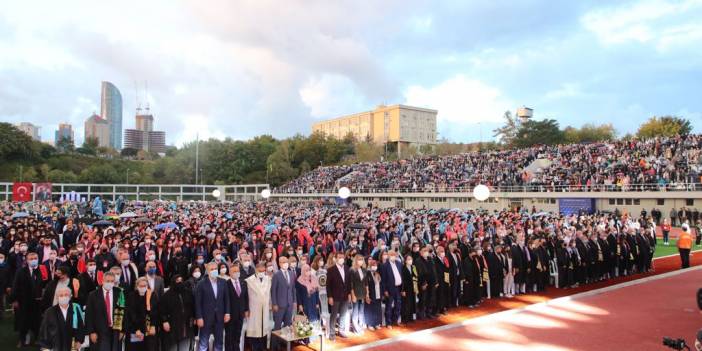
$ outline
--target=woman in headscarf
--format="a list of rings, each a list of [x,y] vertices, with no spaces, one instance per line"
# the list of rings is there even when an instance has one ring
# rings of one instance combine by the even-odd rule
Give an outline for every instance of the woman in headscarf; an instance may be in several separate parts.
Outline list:
[[[298,305],[299,312],[304,314],[310,322],[315,322],[319,320],[320,311],[319,286],[316,278],[313,274],[309,265],[306,264],[301,267],[301,273],[297,280],[296,287],[297,291]]]

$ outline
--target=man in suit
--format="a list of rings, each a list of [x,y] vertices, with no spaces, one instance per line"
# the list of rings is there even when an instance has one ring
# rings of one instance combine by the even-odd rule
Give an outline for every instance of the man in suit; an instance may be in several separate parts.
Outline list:
[[[346,331],[348,330],[347,316],[348,314],[348,304],[351,298],[350,270],[345,264],[345,253],[336,251],[334,265],[327,271],[327,286],[328,302],[330,306],[330,332],[329,339],[334,341],[335,335],[334,326],[338,318],[340,318],[340,329],[339,335],[343,338],[347,337]]]
[[[297,307],[296,304],[296,291],[295,287],[296,277],[295,273],[289,269],[288,257],[282,256],[277,259],[280,269],[272,276],[271,300],[274,317],[274,330],[280,329],[284,326],[290,326],[292,323],[292,316]]]
[[[229,272],[230,275],[229,286],[230,308],[229,313],[231,317],[229,322],[226,326],[226,338],[225,343],[226,351],[236,351],[243,350],[243,346],[242,331],[244,319],[248,318],[249,314],[248,289],[245,281],[241,279],[240,268],[238,264],[231,264]]]
[[[145,266],[146,276],[150,290],[156,293],[156,296],[159,298],[163,295],[164,291],[164,282],[163,278],[157,275],[158,270],[154,261],[148,261]]]
[[[223,336],[224,324],[229,322],[230,318],[230,301],[228,291],[228,286],[226,281],[218,278],[218,268],[216,263],[210,262],[206,266],[208,277],[200,281],[196,287],[195,298],[195,316],[197,325],[199,329],[199,341],[198,350],[203,351],[208,351],[210,335],[214,334],[214,349],[217,351],[222,351],[223,347]]]
[[[383,264],[381,270],[381,278],[384,283],[384,294],[387,300],[385,310],[386,324],[389,329],[392,329],[392,325],[396,324],[401,326],[403,324],[397,321],[399,320],[401,309],[401,304],[402,270],[401,264],[397,256],[397,252],[393,250],[389,252],[388,261]],[[441,251],[443,254],[443,247]]]
[[[44,314],[40,329],[38,340],[38,344],[41,349],[49,349],[57,351],[70,351],[73,346],[77,351],[85,338],[84,331],[84,317],[79,305],[70,303],[71,297],[71,289],[64,287],[59,287],[56,292],[58,299],[58,304],[47,309]]]
[[[127,291],[134,291],[135,283],[139,276],[138,271],[135,264],[131,262],[128,250],[123,249],[118,250],[118,254],[120,265],[121,272],[120,277],[119,286]]]
[[[253,275],[257,272],[255,268],[251,262],[251,257],[252,256],[247,253],[245,253],[240,255],[241,264],[240,266],[241,280],[244,280]]]
[[[90,293],[86,305],[86,331],[90,337],[90,349],[94,351],[121,351],[124,333],[126,329],[126,318],[123,318],[126,307],[123,290],[115,285],[115,275],[111,272],[106,272],[103,276],[103,284],[101,288]]]
[[[26,255],[26,266],[20,268],[15,275],[14,281],[10,297],[15,311],[16,325],[19,332],[19,339],[18,346],[20,346],[28,344],[27,335],[30,331],[35,337],[38,333],[40,324],[42,291],[44,283],[39,270],[39,261],[36,253],[31,252]]]
[[[89,294],[97,289],[102,282],[102,272],[97,270],[97,266],[95,260],[89,259],[86,266],[86,271],[82,273],[78,276],[79,284],[78,297],[77,302],[82,306],[86,305]]]

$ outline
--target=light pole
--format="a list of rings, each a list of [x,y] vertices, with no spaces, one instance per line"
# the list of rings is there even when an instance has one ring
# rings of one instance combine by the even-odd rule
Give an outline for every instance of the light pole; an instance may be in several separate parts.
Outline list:
[[[129,182],[129,175],[130,169],[128,168],[126,172],[126,183],[128,186]]]

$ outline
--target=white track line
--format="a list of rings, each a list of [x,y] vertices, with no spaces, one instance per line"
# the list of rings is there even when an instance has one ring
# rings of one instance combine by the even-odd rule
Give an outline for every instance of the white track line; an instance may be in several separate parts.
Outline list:
[[[341,349],[345,351],[357,351],[366,350],[400,341],[431,334],[442,331],[477,323],[491,322],[500,317],[511,315],[525,311],[529,311],[541,307],[560,302],[573,300],[596,295],[619,289],[681,274],[702,269],[702,265],[698,265],[687,269],[680,269],[664,273],[632,280],[610,286],[579,293],[529,305],[524,307],[494,313],[478,317],[467,319],[463,321],[422,330],[403,334],[395,337],[384,339],[369,343]],[[668,255],[656,259],[675,256],[679,255]]]

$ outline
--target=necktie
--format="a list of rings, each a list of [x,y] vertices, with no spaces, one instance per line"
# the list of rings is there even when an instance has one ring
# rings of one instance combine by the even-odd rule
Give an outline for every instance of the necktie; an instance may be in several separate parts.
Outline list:
[[[124,272],[124,276],[126,285],[128,285],[130,284],[129,279],[129,273],[127,267],[125,267],[127,266],[123,267]]]
[[[112,320],[110,310],[111,312],[110,303],[110,294],[109,290],[107,291],[105,291],[105,297],[106,315],[108,326],[111,327],[112,325]]]
[[[288,272],[286,271],[284,271],[284,275],[287,283],[291,282],[289,280]]]
[[[239,282],[238,280],[234,280],[235,284],[235,289],[238,297],[239,295],[240,297],[240,287]]]

